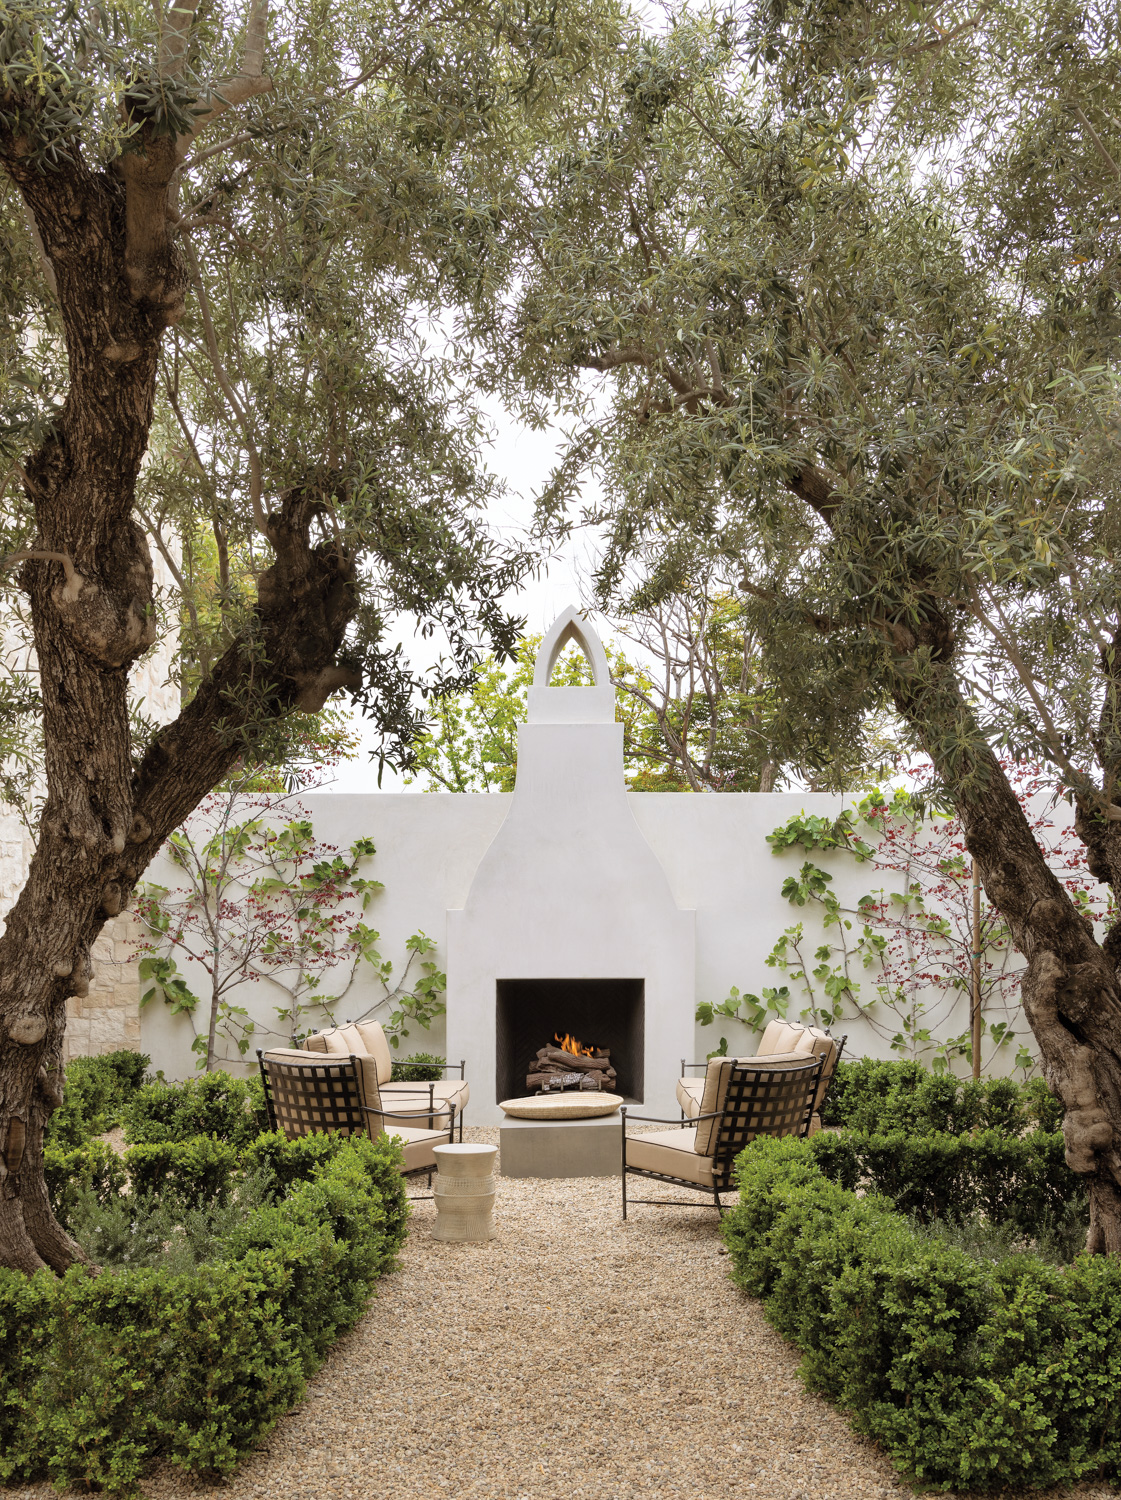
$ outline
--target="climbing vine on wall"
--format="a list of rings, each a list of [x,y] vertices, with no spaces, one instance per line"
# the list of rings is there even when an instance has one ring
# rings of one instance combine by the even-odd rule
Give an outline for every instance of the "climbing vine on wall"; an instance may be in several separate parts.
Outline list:
[[[147,885],[138,896],[137,913],[144,927],[141,1006],[161,998],[175,1014],[187,1014],[197,1026],[193,1047],[208,1072],[235,1053],[244,1056],[253,1041],[303,1037],[311,1026],[338,1025],[341,1007],[360,978],[373,984],[377,998],[355,1016],[355,1000],[348,1011],[356,1019],[378,1014],[394,1047],[415,1023],[426,1030],[444,1010],[445,977],[432,959],[435,942],[420,931],[407,938],[404,969],[394,981],[394,966],[378,950],[380,935],[363,918],[383,886],[364,872],[376,851],[372,839],[357,838],[345,852],[316,838],[308,812],[287,793],[265,792],[237,797],[218,792],[203,802],[188,825],[174,833],[165,847],[184,879],[176,889]],[[273,1007],[278,1023],[271,1028],[254,1018],[246,1002],[253,987],[266,983],[282,1003]],[[196,996],[178,964],[190,959],[209,976],[209,996]]]
[[[959,820],[933,809],[924,796],[924,772],[913,772],[914,789],[872,794],[834,819],[800,813],[767,836],[773,852],[801,850],[804,855],[838,852],[866,867],[879,882],[849,906],[837,895],[833,875],[809,858],[783,880],[781,895],[805,916],[791,923],[776,940],[765,962],[784,978],[754,995],[733,987],[725,1001],[697,1005],[697,1020],[705,1026],[727,1017],[760,1031],[772,1017],[793,1017],[831,1028],[859,1017],[895,1051],[944,1071],[958,1058],[973,1062],[970,1031],[954,1031],[960,1000],[970,993],[973,938],[971,866]],[[999,910],[983,899],[980,928],[983,1067],[1015,1045],[1015,1066],[1030,1073],[1035,1059],[1021,1039],[1028,1029],[1020,1024],[1019,988],[1021,967]],[[1114,914],[1105,895],[1089,881],[1072,828],[1039,806],[1046,781],[1031,768],[1006,768],[1031,824],[1057,873],[1088,921],[1111,922]],[[727,1038],[721,1037],[718,1052],[727,1051]]]

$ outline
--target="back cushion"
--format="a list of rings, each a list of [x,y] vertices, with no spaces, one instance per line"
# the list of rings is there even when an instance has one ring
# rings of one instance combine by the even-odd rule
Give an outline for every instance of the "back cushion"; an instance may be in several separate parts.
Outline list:
[[[327,1047],[322,1033],[309,1034],[300,1045],[303,1050],[325,1053],[327,1052]]]
[[[758,1050],[758,1055],[768,1055],[779,1050],[786,1028],[786,1023],[778,1018],[768,1023],[762,1035]]]
[[[358,1021],[353,1028],[363,1040],[363,1050],[377,1061],[378,1081],[383,1084],[390,1082],[392,1069],[392,1059],[389,1045],[382,1027],[379,1023],[371,1021]]]
[[[323,1031],[318,1034],[324,1044],[324,1050],[330,1054],[341,1055],[349,1055],[356,1050],[352,1043],[344,1040],[342,1030],[338,1028]]]
[[[382,1108],[376,1060],[366,1053],[354,1053],[355,1057],[362,1101],[369,1109],[378,1110]],[[368,1132],[372,1140],[384,1132],[385,1122],[379,1115],[372,1114],[366,1116]]]

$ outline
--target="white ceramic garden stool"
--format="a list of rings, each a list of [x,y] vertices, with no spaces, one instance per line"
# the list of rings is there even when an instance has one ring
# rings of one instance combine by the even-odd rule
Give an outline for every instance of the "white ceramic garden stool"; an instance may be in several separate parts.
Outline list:
[[[497,1237],[494,1219],[496,1146],[469,1144],[450,1144],[434,1147],[438,1170],[434,1186],[434,1198],[438,1214],[432,1235],[436,1240],[450,1242],[485,1242]]]

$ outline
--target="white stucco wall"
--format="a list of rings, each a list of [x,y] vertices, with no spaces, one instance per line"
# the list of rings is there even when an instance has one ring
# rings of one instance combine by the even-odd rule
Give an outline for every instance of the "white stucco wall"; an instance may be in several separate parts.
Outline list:
[[[709,1028],[693,1021],[697,1002],[721,1003],[734,987],[744,994],[789,984],[791,1020],[808,1004],[796,979],[765,963],[782,932],[801,920],[806,925],[807,953],[837,936],[822,929],[819,908],[794,906],[781,896],[782,883],[809,859],[830,872],[841,905],[851,908],[870,890],[900,888],[901,876],[856,863],[848,853],[770,849],[766,836],[800,812],[834,818],[843,807],[840,796],[796,793],[699,795],[626,793],[623,779],[622,740],[600,644],[569,610],[543,642],[526,725],[520,726],[518,786],[514,794],[312,794],[302,798],[318,839],[345,849],[358,837],[372,837],[378,850],[368,874],[385,884],[364,919],[381,933],[380,950],[399,974],[407,958],[406,939],[419,929],[436,941],[436,962],[448,972],[447,1017],[427,1033],[415,1029],[400,1052],[433,1051],[467,1061],[473,1123],[496,1121],[495,992],[498,979],[643,979],[646,999],[645,1110],[670,1114],[680,1057],[700,1060],[726,1037],[733,1056],[754,1053],[758,1037],[742,1022],[720,1016]],[[143,1014],[143,1047],[170,1078],[193,1073],[193,1023],[153,1003]],[[549,689],[548,665],[571,637],[586,648],[597,679],[593,688]],[[847,1055],[890,1057],[898,1021],[888,1012],[879,1031],[859,1015],[833,1028],[848,1033]],[[263,981],[236,993],[261,1028],[253,1046],[288,1042],[269,1029],[283,996]],[[936,1036],[945,1039],[967,1031],[970,1001],[964,991],[950,1004],[932,990],[941,1007]],[[383,992],[368,974],[359,978],[338,1013],[351,1020],[373,1011]],[[172,889],[180,882],[172,864],[157,860],[147,878]],[[875,998],[880,971],[855,969],[863,1003]],[[205,972],[183,965],[188,984],[200,997],[209,990]],[[1005,1048],[985,1070],[1011,1071],[1016,1045]],[[1023,1026],[1016,1043],[1032,1040]]]

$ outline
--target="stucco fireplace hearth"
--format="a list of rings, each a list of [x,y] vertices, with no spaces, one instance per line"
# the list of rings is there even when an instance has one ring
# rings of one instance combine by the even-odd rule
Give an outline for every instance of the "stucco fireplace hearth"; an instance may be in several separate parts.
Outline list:
[[[603,646],[592,628],[571,608],[558,618],[539,649],[525,723],[519,730],[517,780],[509,811],[477,867],[462,909],[448,911],[447,1055],[466,1058],[471,1089],[470,1124],[502,1124],[498,1100],[525,1094],[526,1064],[557,1032],[577,1035],[584,1044],[610,1048],[619,1079],[614,1090],[658,1113],[676,1112],[674,1090],[681,1058],[692,1053],[695,972],[694,912],[678,907],[660,863],[634,820],[624,786],[622,725],[615,722],[615,699]],[[549,682],[557,660],[570,640],[588,657],[595,683],[590,687],[553,687]]]

